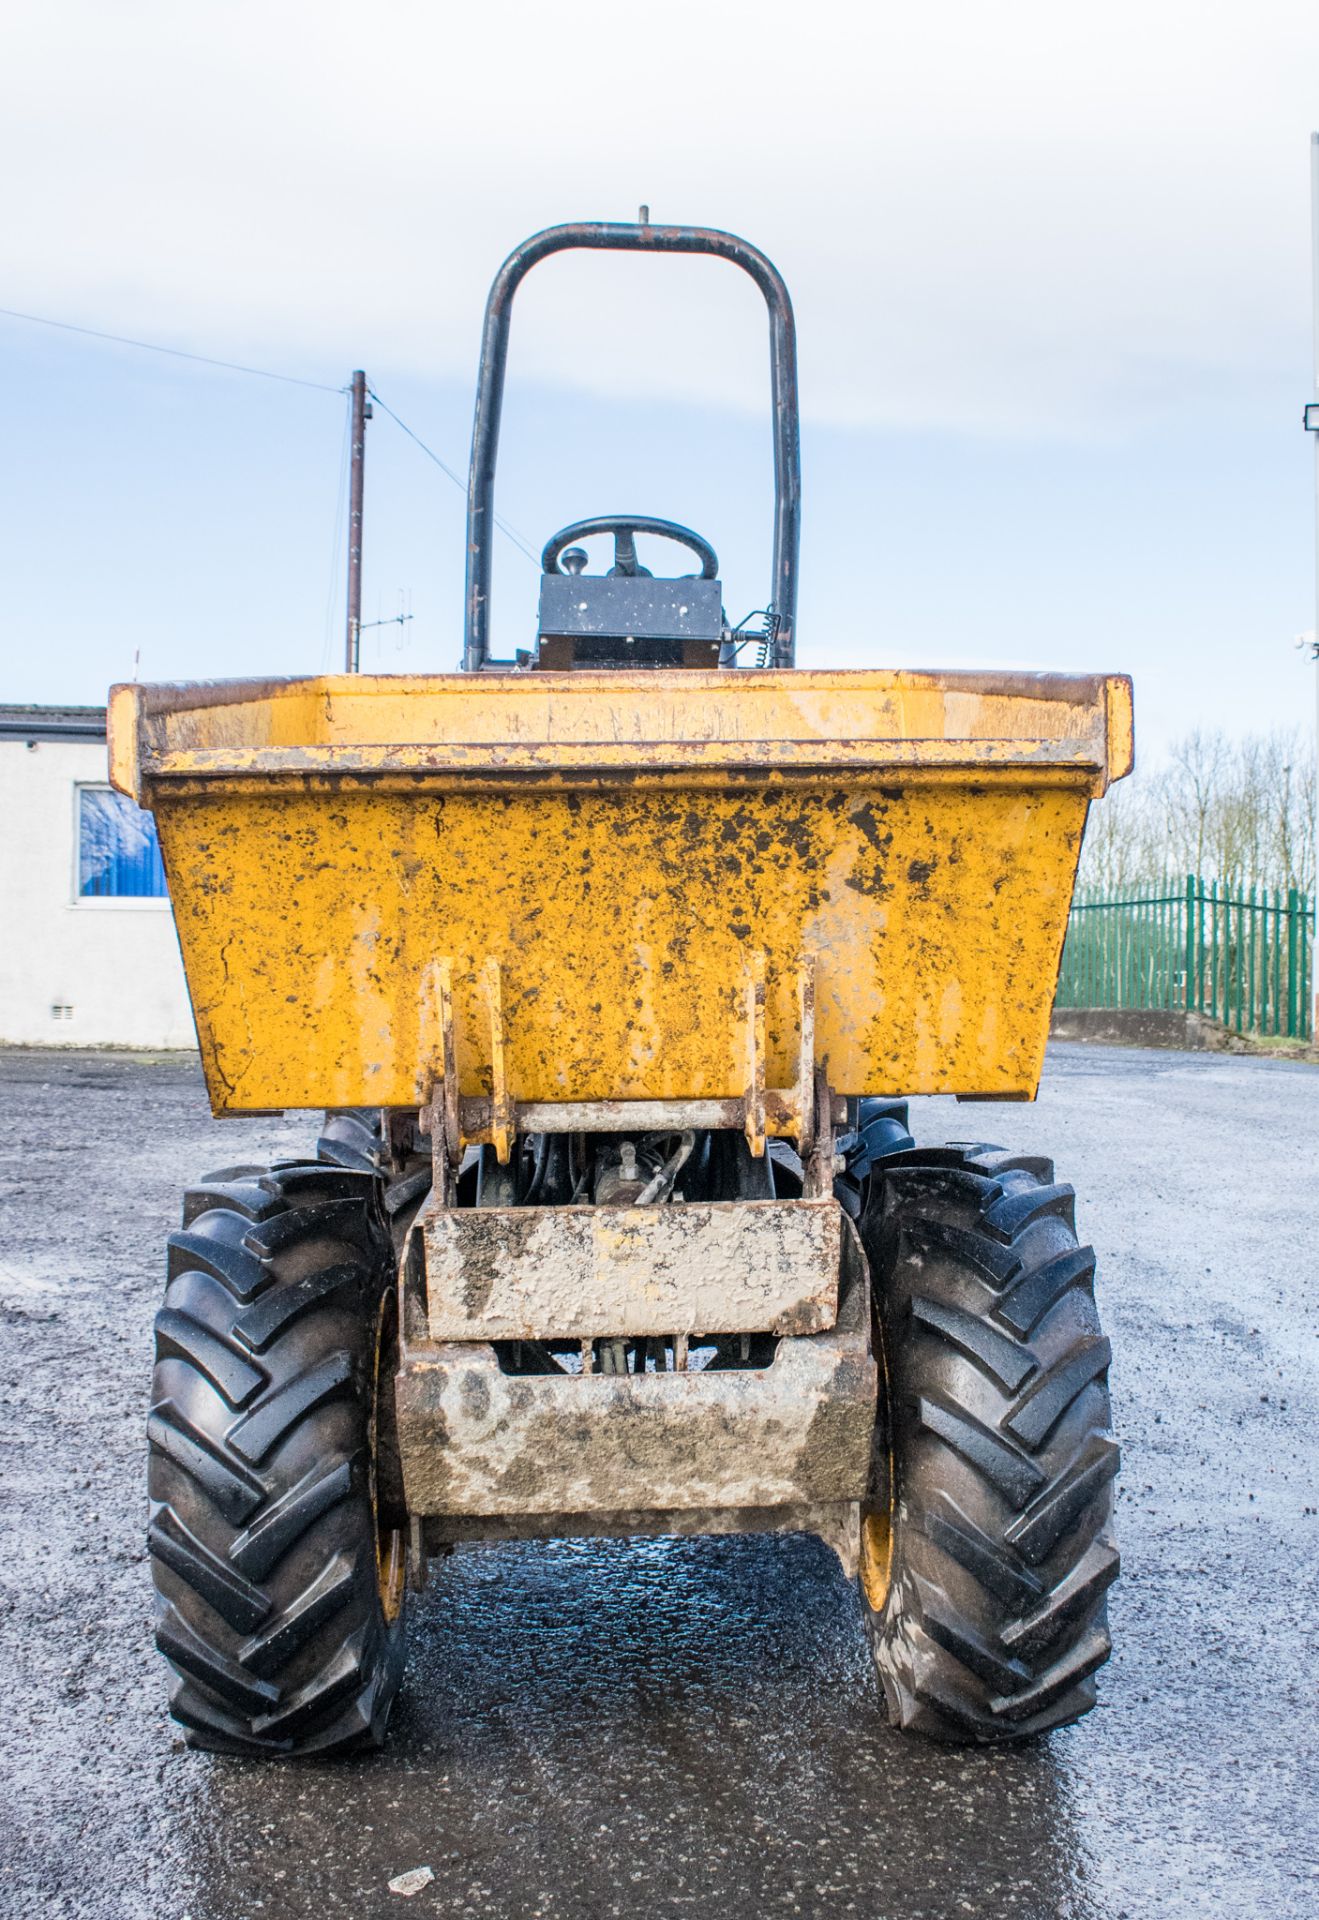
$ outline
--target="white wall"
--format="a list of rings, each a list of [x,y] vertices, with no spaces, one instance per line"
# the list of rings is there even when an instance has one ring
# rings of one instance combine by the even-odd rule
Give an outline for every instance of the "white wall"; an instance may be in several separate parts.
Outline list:
[[[172,915],[167,899],[78,899],[77,783],[106,784],[105,743],[0,738],[0,1043],[125,1046],[145,1049],[194,1047],[196,1039]],[[55,1016],[55,1006],[71,1008],[68,1016]]]

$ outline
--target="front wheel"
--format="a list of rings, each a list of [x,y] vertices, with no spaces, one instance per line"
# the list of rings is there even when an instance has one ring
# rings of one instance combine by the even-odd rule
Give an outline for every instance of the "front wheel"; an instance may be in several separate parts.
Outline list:
[[[893,1723],[944,1740],[991,1742],[1029,1736],[1073,1721],[1095,1704],[1094,1672],[1109,1656],[1105,1597],[1120,1564],[1110,1525],[1118,1450],[1111,1435],[1107,1373],[1111,1350],[1100,1332],[1093,1295],[1094,1251],[1076,1244],[1073,1188],[1055,1182],[1052,1162],[979,1146],[901,1152],[875,1166],[861,1226],[873,1274],[878,1332],[888,1376],[876,1497],[863,1522],[861,1581],[874,1657]]]
[[[247,1754],[325,1754],[380,1742],[402,1671],[406,1523],[377,1472],[379,1414],[392,1353],[392,1258],[379,1207],[379,1182],[372,1174],[316,1164],[271,1169],[229,1168],[185,1197],[183,1230],[170,1236],[167,1293],[156,1323],[156,1357],[149,1424],[150,1555],[156,1590],[156,1642],[172,1667],[171,1710],[194,1746]]]

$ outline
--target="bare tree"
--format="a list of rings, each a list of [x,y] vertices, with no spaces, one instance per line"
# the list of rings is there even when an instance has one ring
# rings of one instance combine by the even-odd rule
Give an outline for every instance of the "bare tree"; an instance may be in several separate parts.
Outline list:
[[[1315,751],[1296,734],[1282,731],[1233,739],[1221,732],[1195,732],[1176,744],[1165,763],[1116,787],[1091,814],[1081,864],[1080,885],[1093,897],[1149,892],[1192,873],[1233,887],[1314,890]]]

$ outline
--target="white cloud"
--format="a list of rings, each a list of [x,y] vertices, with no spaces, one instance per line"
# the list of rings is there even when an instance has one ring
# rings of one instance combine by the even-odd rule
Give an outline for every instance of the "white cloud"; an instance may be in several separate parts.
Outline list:
[[[655,216],[730,226],[763,245],[786,273],[798,303],[807,411],[830,421],[1040,436],[1120,434],[1171,414],[1190,420],[1252,409],[1304,374],[1308,334],[1306,136],[1319,115],[1319,9],[1277,0],[1251,7],[1116,0],[1100,9],[1024,0],[861,6],[676,0],[649,11],[584,0],[568,14],[514,0],[482,5],[201,3],[24,0],[8,14],[2,141],[9,192],[0,258],[6,304],[286,366],[472,376],[484,290],[501,255],[528,231],[561,218],[629,216],[644,198]],[[540,268],[523,294],[514,335],[514,374],[617,392],[641,383],[738,405],[763,403],[763,329],[754,292],[714,265],[577,259]]]

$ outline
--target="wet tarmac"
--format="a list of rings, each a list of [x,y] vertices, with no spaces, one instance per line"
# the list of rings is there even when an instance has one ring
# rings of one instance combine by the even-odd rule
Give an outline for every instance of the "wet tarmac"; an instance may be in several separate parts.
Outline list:
[[[150,1641],[142,1428],[163,1242],[185,1181],[214,1164],[305,1150],[315,1132],[305,1119],[212,1123],[195,1063],[88,1054],[0,1053],[0,1913],[240,1920],[253,1916],[363,1916],[856,1915],[868,1920],[1126,1920],[1319,1915],[1319,1070],[1253,1059],[1057,1047],[1034,1108],[914,1103],[918,1139],[977,1136],[1052,1152],[1080,1195],[1079,1226],[1100,1250],[1099,1300],[1113,1341],[1116,1420],[1126,1459],[1119,1514],[1125,1570],[1111,1607],[1116,1650],[1094,1714],[1062,1735],[1001,1753],[934,1749],[890,1732],[867,1664],[855,1598],[826,1549],[805,1538],[472,1548],[440,1566],[413,1610],[409,1672],[385,1755],[272,1768],[188,1753],[165,1715],[163,1675]],[[387,1891],[389,1878],[427,1864],[436,1879],[411,1902]]]

